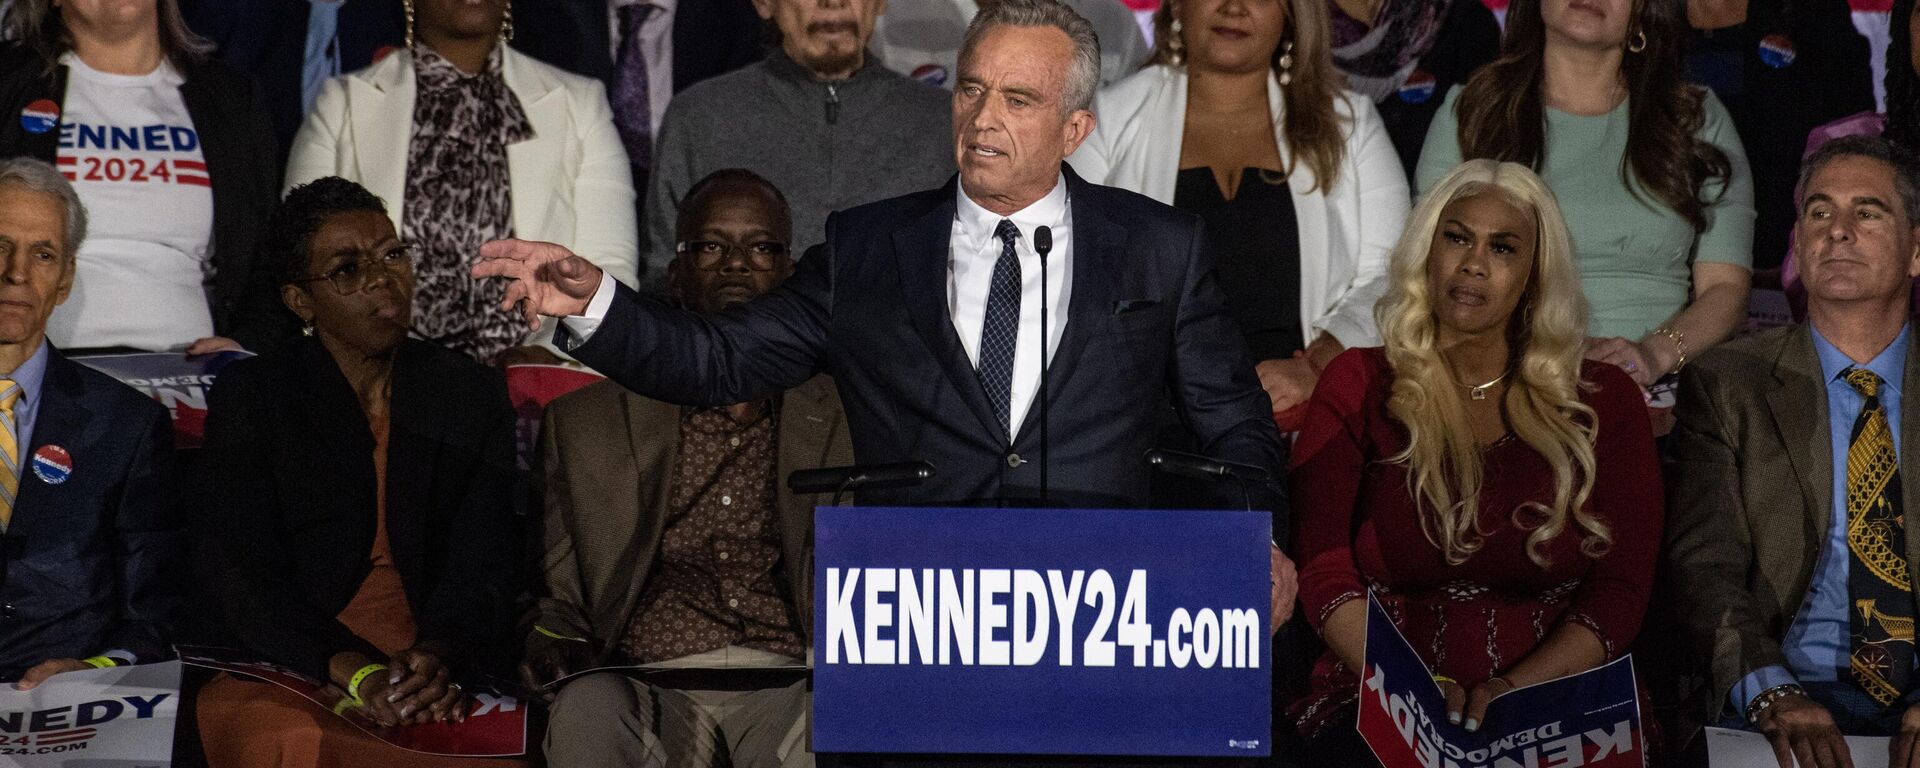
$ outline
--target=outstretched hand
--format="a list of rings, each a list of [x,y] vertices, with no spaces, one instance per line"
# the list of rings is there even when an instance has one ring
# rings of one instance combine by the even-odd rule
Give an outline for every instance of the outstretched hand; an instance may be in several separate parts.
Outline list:
[[[475,279],[503,277],[512,280],[500,305],[501,311],[520,311],[532,329],[538,330],[540,316],[563,317],[582,314],[603,279],[602,270],[562,246],[543,242],[504,239],[488,242],[481,246],[480,259],[470,272]]]

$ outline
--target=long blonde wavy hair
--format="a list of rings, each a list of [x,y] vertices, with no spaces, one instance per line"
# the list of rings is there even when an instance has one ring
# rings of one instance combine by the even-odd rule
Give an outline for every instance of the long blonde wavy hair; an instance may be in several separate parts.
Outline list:
[[[1508,323],[1512,371],[1501,406],[1515,436],[1548,460],[1556,488],[1551,506],[1532,501],[1512,511],[1512,523],[1530,531],[1525,545],[1530,559],[1542,568],[1550,564],[1544,546],[1573,524],[1582,534],[1581,552],[1590,558],[1603,555],[1612,542],[1610,527],[1585,508],[1594,480],[1595,413],[1579,399],[1587,305],[1578,280],[1566,223],[1552,191],[1525,165],[1482,159],[1461,163],[1420,200],[1391,256],[1388,290],[1375,310],[1394,377],[1388,412],[1408,431],[1407,449],[1390,459],[1407,467],[1409,491],[1420,504],[1423,532],[1453,566],[1463,563],[1482,546],[1485,532],[1477,525],[1484,466],[1460,388],[1440,353],[1428,275],[1428,257],[1445,208],[1459,198],[1494,193],[1536,222],[1538,236],[1535,261],[1523,300]]]

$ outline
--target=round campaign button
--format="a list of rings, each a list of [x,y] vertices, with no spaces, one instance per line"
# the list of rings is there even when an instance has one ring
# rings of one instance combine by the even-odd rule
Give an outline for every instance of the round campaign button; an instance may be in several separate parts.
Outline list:
[[[1772,34],[1763,38],[1759,44],[1759,55],[1764,64],[1772,68],[1779,69],[1789,66],[1795,61],[1797,54],[1793,43],[1790,38],[1783,34]]]
[[[1421,104],[1430,100],[1435,93],[1437,81],[1433,75],[1423,70],[1414,70],[1398,90],[1398,97],[1404,102],[1411,104]]]
[[[61,484],[68,480],[73,470],[73,460],[71,454],[65,449],[57,445],[45,445],[36,450],[32,459],[32,468],[35,475],[44,482],[53,485]]]
[[[928,63],[915,68],[910,74],[911,78],[931,85],[940,86],[946,85],[949,75],[946,68],[938,64]]]
[[[28,104],[21,113],[21,123],[24,130],[31,134],[43,134],[52,130],[57,126],[60,114],[59,104],[49,99],[39,99]]]

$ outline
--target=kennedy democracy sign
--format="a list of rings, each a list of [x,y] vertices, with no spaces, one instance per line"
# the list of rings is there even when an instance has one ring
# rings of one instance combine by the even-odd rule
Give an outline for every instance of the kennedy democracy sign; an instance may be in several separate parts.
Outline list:
[[[125,766],[129,768],[165,768],[171,764],[181,676],[180,662],[81,670],[55,675],[31,691],[18,691],[11,685],[0,685],[0,765],[22,768],[63,768],[83,766]]]
[[[176,448],[198,448],[204,436],[208,392],[219,371],[231,362],[253,356],[240,350],[190,357],[180,353],[153,353],[83,356],[74,360],[110,376],[148,395],[167,408],[173,420]]]
[[[822,507],[816,511],[814,750],[820,752],[862,752],[1261,756],[1270,750],[1270,647],[1268,627],[1270,516],[1263,512],[1132,511]]]
[[[1357,729],[1385,768],[1643,768],[1646,759],[1631,657],[1624,657],[1588,672],[1518,689],[1492,700],[1480,731],[1471,733],[1447,722],[1444,697],[1425,665],[1370,594],[1365,653],[1367,669],[1360,688]]]

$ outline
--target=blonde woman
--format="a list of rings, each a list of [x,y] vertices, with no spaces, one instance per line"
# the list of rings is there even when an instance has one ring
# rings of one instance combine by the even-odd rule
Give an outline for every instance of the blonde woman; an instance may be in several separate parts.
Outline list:
[[[1095,102],[1100,124],[1069,162],[1088,180],[1135,191],[1202,217],[1231,315],[1242,329],[1276,414],[1304,404],[1325,364],[1346,347],[1376,345],[1379,337],[1372,317],[1389,249],[1404,223],[1409,197],[1406,179],[1388,135],[1370,99],[1345,91],[1329,54],[1326,2],[1319,0],[1168,0],[1156,14],[1158,48],[1151,66],[1103,91]]]
[[[1310,694],[1290,710],[1309,746],[1309,765],[1374,765],[1353,731],[1353,704],[1365,637],[1365,593],[1377,593],[1449,697],[1449,718],[1477,729],[1489,699],[1508,690],[1596,667],[1628,648],[1646,610],[1663,515],[1661,477],[1639,387],[1617,366],[1582,360],[1586,313],[1563,215],[1541,180],[1523,165],[1478,159],[1455,168],[1421,201],[1392,255],[1388,288],[1378,310],[1385,347],[1350,350],[1331,362],[1309,405],[1293,457],[1294,534],[1301,571],[1301,604],[1331,649],[1315,667]]]

